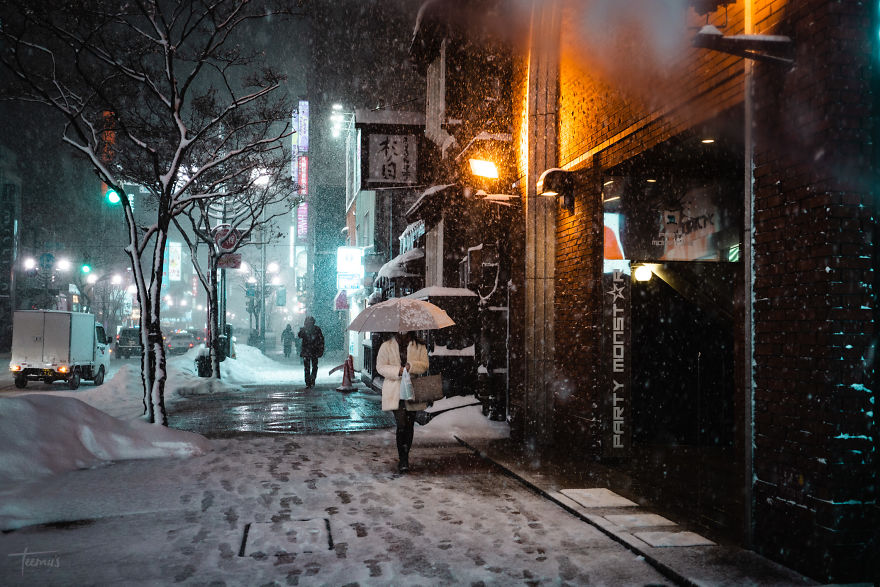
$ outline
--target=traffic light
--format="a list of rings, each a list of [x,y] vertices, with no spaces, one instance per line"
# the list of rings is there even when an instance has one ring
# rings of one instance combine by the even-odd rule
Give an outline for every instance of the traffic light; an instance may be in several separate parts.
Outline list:
[[[90,265],[86,264],[81,265],[81,269],[82,273],[87,274],[91,272],[91,268]]]
[[[109,187],[106,191],[106,198],[109,203],[114,205],[119,203],[121,200],[119,193],[115,190]]]

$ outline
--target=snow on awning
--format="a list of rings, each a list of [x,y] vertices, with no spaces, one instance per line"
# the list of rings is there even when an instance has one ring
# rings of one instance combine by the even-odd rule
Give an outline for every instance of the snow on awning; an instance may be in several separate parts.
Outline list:
[[[439,185],[435,185],[430,187],[423,192],[412,206],[405,212],[404,216],[407,217],[422,204],[423,200],[433,195],[441,192],[447,189],[457,186],[457,184],[441,184]]]
[[[461,349],[450,349],[445,346],[435,345],[432,351],[429,352],[429,356],[468,356],[472,357],[475,356],[475,345],[471,345],[468,347]]]
[[[413,276],[418,274],[407,273],[405,269],[405,265],[410,262],[423,258],[425,254],[424,250],[420,248],[415,248],[399,255],[383,265],[377,274],[377,278],[387,278],[391,279],[400,277]]]
[[[406,296],[407,298],[422,299],[429,297],[477,297],[478,294],[466,288],[456,288],[448,287],[432,286],[430,287],[424,288]]]

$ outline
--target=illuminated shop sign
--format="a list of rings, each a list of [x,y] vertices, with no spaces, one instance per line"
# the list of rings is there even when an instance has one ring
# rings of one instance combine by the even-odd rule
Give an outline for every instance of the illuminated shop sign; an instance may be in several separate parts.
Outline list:
[[[180,242],[168,242],[169,260],[169,270],[168,274],[171,281],[181,281],[182,246]]]
[[[308,175],[309,169],[308,155],[300,155],[298,158],[297,169],[298,167],[298,183],[300,187],[299,195],[308,195],[308,189],[309,179]]]
[[[337,250],[337,290],[349,290],[360,289],[363,285],[364,272],[363,257],[363,249],[359,247],[339,247]]]
[[[296,229],[297,239],[302,240],[306,238],[308,233],[308,202],[303,202],[298,206],[296,214]]]
[[[738,261],[742,237],[742,215],[741,198],[732,193],[729,184],[719,181],[689,181],[685,179],[672,180],[639,176],[617,176],[606,179],[604,192],[605,208],[604,259],[627,259],[646,262],[669,261],[700,261],[719,262]]]
[[[300,100],[298,106],[297,134],[298,148],[300,152],[308,152],[309,148],[309,102],[304,100]]]
[[[291,136],[291,175],[293,180],[296,181],[298,172],[297,163],[299,153],[298,142],[299,141],[298,136],[298,110],[294,108],[291,118],[291,127],[292,131]]]

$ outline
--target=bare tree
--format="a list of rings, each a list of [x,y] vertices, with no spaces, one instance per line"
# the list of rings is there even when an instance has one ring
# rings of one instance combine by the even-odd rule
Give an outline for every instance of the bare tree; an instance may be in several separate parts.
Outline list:
[[[283,80],[277,72],[260,66],[260,54],[243,48],[240,31],[244,24],[280,12],[264,1],[236,0],[83,0],[77,2],[0,0],[0,58],[14,79],[4,90],[15,97],[49,106],[63,115],[66,124],[60,129],[62,141],[86,158],[104,183],[121,195],[128,236],[127,250],[141,308],[141,333],[145,350],[142,362],[146,414],[150,422],[167,425],[164,401],[166,362],[160,323],[160,297],[163,257],[168,231],[174,218],[202,202],[236,195],[236,190],[246,190],[255,168],[266,167],[267,161],[290,160],[284,152],[291,110],[283,97],[276,97]],[[154,201],[148,221],[136,216],[123,184],[145,186]]]
[[[274,231],[273,219],[288,214],[301,201],[301,197],[291,195],[297,189],[282,161],[263,161],[267,166],[255,168],[246,181],[248,185],[236,190],[236,195],[211,201],[202,200],[190,208],[186,216],[190,225],[185,227],[181,217],[176,217],[174,221],[190,249],[195,271],[208,297],[208,334],[212,377],[220,378],[219,344],[218,263],[223,254],[233,254],[251,241],[251,237],[257,234],[263,241]],[[214,230],[221,226],[229,236],[223,249],[219,245]],[[205,264],[201,262],[198,250],[201,244],[207,251]]]

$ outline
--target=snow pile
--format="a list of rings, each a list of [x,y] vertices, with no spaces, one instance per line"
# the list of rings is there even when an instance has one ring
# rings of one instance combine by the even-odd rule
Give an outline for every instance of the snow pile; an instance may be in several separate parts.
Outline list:
[[[298,363],[287,365],[275,361],[266,356],[257,348],[236,343],[235,350],[236,358],[228,358],[221,363],[221,379],[228,383],[246,384],[284,382],[289,382],[296,378],[302,379],[302,365]]]
[[[490,421],[483,413],[480,404],[453,410],[437,416],[424,426],[416,425],[415,442],[421,439],[440,440],[447,440],[455,436],[459,437],[464,440],[487,439],[501,439],[509,437],[509,425],[505,422]],[[474,395],[468,396],[456,396],[437,401],[426,411],[434,412],[459,406],[463,406],[478,402]]]
[[[0,493],[8,486],[71,470],[94,467],[116,460],[168,457],[187,457],[204,454],[210,447],[209,441],[200,435],[149,424],[140,420],[124,421],[113,417],[75,398],[55,395],[33,394],[10,398],[0,398]]]
[[[212,377],[202,377],[198,376],[195,362],[200,349],[195,348],[178,357],[168,358],[167,365],[166,393],[165,394],[166,404],[173,403],[177,396],[182,397],[201,395],[205,395],[238,388],[225,381],[216,379]],[[232,358],[221,363],[221,377],[227,377],[228,369],[224,372],[224,367],[227,363],[234,362]]]

